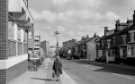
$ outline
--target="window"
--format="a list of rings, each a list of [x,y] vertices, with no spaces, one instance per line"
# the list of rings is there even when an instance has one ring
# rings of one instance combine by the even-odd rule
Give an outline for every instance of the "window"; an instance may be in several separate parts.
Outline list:
[[[134,53],[134,47],[132,45],[131,50],[131,54],[133,57]]]
[[[122,38],[123,40],[123,44],[126,44],[126,38],[125,34]]]
[[[134,33],[134,42],[135,40],[135,31]]]
[[[134,41],[135,36],[134,38],[134,32],[130,32],[129,35],[129,42],[134,42],[135,40]]]
[[[131,36],[129,32],[127,38],[128,36],[127,40],[128,38],[128,42],[131,42]]]

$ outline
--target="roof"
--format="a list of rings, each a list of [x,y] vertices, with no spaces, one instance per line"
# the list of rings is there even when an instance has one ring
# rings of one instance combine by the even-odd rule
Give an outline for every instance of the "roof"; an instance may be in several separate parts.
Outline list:
[[[114,29],[110,30],[109,29],[106,33],[107,36],[112,35],[114,33]]]
[[[127,27],[123,30],[117,33],[117,34],[121,35],[120,34],[126,33],[131,30],[135,29],[135,25],[133,24]]]
[[[96,40],[101,38],[99,37],[101,36],[96,35],[96,36],[90,38],[86,41],[88,42],[94,39]]]
[[[134,24],[129,28],[129,32],[131,30],[135,30],[135,24]]]

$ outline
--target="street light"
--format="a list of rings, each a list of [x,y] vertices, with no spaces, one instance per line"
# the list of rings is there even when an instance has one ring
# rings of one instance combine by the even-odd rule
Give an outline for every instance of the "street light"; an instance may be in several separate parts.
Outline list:
[[[60,34],[59,31],[56,30],[54,33],[56,37],[56,43],[57,41],[56,46],[56,55],[59,55],[59,46],[58,35]]]

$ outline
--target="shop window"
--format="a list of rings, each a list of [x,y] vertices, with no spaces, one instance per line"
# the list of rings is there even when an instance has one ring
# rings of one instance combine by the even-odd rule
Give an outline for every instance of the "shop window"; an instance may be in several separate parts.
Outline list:
[[[15,56],[16,54],[16,34],[15,36],[17,27],[18,26],[14,23],[9,21],[8,24],[8,56]]]

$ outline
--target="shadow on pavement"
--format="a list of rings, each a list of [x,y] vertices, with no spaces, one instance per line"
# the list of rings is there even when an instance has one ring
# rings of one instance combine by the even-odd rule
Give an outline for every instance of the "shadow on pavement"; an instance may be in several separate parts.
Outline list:
[[[54,81],[56,80],[45,78],[31,78],[37,80],[49,81]]]
[[[94,70],[92,71],[105,72],[116,73],[120,74],[131,75],[135,75],[135,67],[134,66],[130,66],[126,65],[125,66],[122,64],[107,64],[103,63],[91,62],[87,60],[73,60],[71,61],[79,64],[81,64],[90,65],[102,67],[101,69]]]

